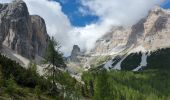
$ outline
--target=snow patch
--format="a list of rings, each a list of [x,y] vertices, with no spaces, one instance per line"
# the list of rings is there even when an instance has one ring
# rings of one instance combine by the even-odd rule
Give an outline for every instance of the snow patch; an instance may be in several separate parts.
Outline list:
[[[105,69],[110,70],[109,68],[111,68],[113,63],[112,60],[109,60],[104,66]]]
[[[124,61],[126,59],[127,55],[125,56],[117,63],[113,69],[117,70],[121,70],[121,65],[122,61]]]
[[[147,56],[149,56],[145,53],[142,53],[141,61],[140,66],[139,66],[136,68],[131,71],[138,71],[143,67],[147,66]]]

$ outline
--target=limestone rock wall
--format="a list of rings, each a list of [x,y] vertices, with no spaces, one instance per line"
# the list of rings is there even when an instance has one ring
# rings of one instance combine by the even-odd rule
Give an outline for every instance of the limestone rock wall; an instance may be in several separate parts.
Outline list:
[[[17,53],[27,58],[34,58],[35,56],[36,55],[43,56],[45,52],[45,48],[46,48],[48,43],[49,37],[46,30],[46,26],[44,21],[40,16],[32,15],[34,16],[29,15],[29,13],[26,4],[21,0],[16,0],[11,3],[1,4],[0,5],[0,43],[1,47],[5,46],[6,47],[13,50]]]

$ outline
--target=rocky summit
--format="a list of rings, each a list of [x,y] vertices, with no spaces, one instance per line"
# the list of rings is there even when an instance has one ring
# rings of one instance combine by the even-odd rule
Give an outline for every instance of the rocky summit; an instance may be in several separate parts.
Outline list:
[[[79,62],[78,56],[79,56],[81,52],[79,46],[78,45],[74,45],[73,48],[72,53],[71,51],[70,61],[75,62]]]
[[[29,13],[26,4],[21,0],[15,0],[11,3],[0,4],[0,38],[1,52],[5,48],[12,50],[16,53],[22,56],[30,59],[34,59],[36,55],[43,57],[41,56],[43,56],[45,52],[45,47],[46,49],[49,38],[48,34],[47,34],[45,22],[40,16],[34,15],[29,15]]]

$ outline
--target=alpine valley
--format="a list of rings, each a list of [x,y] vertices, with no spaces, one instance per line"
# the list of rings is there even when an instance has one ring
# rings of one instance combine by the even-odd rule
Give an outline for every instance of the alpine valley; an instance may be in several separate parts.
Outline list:
[[[15,0],[10,3],[6,3],[0,4],[0,53],[1,51],[0,60],[0,100],[170,100],[170,10],[161,8],[157,6],[150,10],[147,16],[134,25],[130,26],[113,26],[111,30],[106,33],[106,34],[96,41],[95,46],[90,52],[85,52],[76,44],[74,45],[70,57],[63,57],[60,51],[55,50],[55,41],[48,35],[44,19],[37,15],[30,15],[26,3],[21,0]]]

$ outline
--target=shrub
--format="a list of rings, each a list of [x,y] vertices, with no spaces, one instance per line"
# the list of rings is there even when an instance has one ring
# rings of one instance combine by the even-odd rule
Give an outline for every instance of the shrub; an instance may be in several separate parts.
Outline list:
[[[40,91],[40,86],[36,86],[34,90],[36,95],[38,98],[39,99],[40,99],[41,89]]]
[[[15,94],[16,92],[17,94],[17,86],[14,80],[14,78],[11,74],[11,76],[6,82],[6,92],[10,94],[11,95]]]

